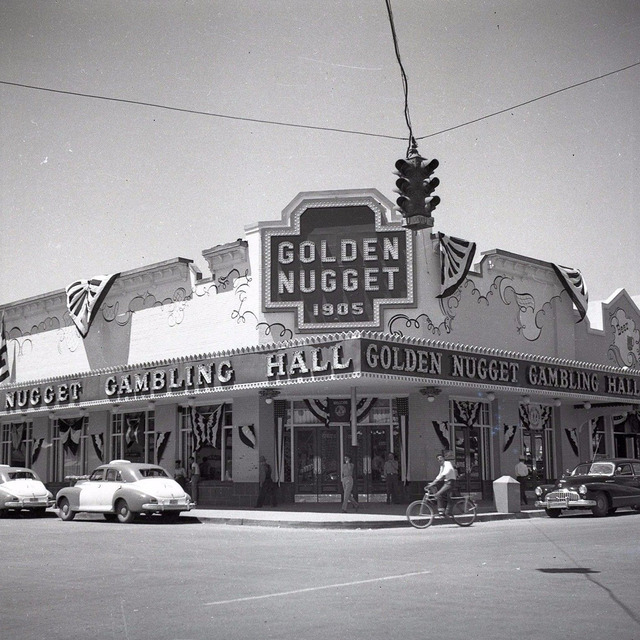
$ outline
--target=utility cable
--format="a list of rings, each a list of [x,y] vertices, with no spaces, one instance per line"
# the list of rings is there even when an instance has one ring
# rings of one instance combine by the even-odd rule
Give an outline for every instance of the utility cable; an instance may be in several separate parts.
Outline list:
[[[52,93],[148,107],[184,113],[248,122],[303,129],[341,133],[396,140],[404,140],[405,136],[398,136],[346,129],[299,124],[287,122],[237,116],[177,107],[160,104],[93,94],[69,91],[14,82],[0,80],[0,85],[11,86]],[[415,138],[421,140],[439,135],[465,127],[508,112],[561,93],[630,69],[640,65],[640,61],[545,94],[537,97],[466,122]],[[409,119],[407,126],[411,127]]]
[[[409,132],[409,143],[406,156],[409,157],[411,150],[417,148],[416,140],[413,135],[412,127],[409,109],[408,96],[408,81],[404,67],[401,59],[398,41],[394,23],[393,14],[391,6],[391,0],[386,0],[386,4],[393,41],[396,56],[400,69],[402,80],[404,99],[404,113],[405,119]]]

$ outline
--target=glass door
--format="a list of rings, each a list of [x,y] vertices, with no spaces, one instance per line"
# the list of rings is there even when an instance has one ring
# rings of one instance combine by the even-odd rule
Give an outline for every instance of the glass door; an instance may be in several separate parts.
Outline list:
[[[358,426],[358,445],[355,451],[351,445],[351,432],[349,427],[343,428],[344,453],[355,456],[357,493],[360,495],[364,494],[368,499],[372,494],[386,494],[386,488],[384,472],[384,465],[387,455],[391,451],[390,444],[390,436],[391,430],[389,425],[380,425],[376,426]]]
[[[295,472],[296,492],[301,493],[319,494],[318,493],[336,494],[341,492],[340,455],[339,427],[300,427],[295,429]]]

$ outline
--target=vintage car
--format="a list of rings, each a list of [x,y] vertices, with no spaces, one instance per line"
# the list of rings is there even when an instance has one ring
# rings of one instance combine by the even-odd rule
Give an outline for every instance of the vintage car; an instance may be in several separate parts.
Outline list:
[[[640,460],[625,458],[612,458],[581,463],[572,471],[566,474],[554,485],[544,485],[536,487],[535,491],[537,498],[535,506],[544,508],[549,517],[558,517],[564,510],[579,509],[590,509],[594,515],[600,517],[612,514],[620,507],[630,507],[640,511]]]
[[[181,512],[190,510],[194,505],[190,497],[172,477],[162,467],[151,464],[134,463],[124,460],[115,460],[96,468],[90,476],[73,478],[75,484],[60,490],[55,497],[59,517],[65,521],[72,520],[78,512],[102,513],[107,520],[117,520],[124,523],[131,522],[140,514],[150,515],[159,513],[166,521],[175,521]]]
[[[53,495],[47,489],[38,476],[33,470],[23,467],[15,467],[7,465],[0,465],[0,516],[10,511],[19,511],[26,510],[35,514],[43,514],[47,508],[54,505]]]

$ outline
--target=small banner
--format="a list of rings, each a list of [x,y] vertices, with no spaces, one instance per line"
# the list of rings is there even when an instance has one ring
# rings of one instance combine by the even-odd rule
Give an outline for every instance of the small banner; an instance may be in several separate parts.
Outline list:
[[[249,425],[239,427],[239,432],[238,432],[240,440],[243,444],[251,449],[255,449],[256,443],[257,443],[256,439],[255,428],[253,424]]]
[[[576,428],[565,428],[565,433],[570,445],[573,452],[576,457],[579,457],[579,452],[577,432]]]
[[[171,434],[171,430],[166,432],[157,432],[155,441],[156,457],[157,462],[159,465],[162,459]]]
[[[588,292],[581,273],[579,270],[555,264],[552,265],[560,281],[578,310],[580,317],[579,323],[583,320],[586,314],[588,306]]]
[[[540,431],[549,426],[552,412],[552,407],[532,403],[528,405],[524,404],[519,404],[519,415],[522,426],[526,429],[533,431]]]
[[[451,449],[451,439],[450,426],[448,421],[435,421],[435,419],[432,423],[437,436],[444,450]]]
[[[517,432],[517,425],[512,425],[504,424],[503,427],[504,437],[505,443],[504,441],[503,452],[506,452],[511,446]]]
[[[104,451],[104,433],[99,433],[97,434],[92,434],[91,437],[95,453],[98,458],[101,462],[103,461]]]
[[[439,240],[441,263],[441,292],[437,297],[442,298],[450,296],[460,285],[464,280],[470,270],[475,255],[476,247],[476,243],[438,233]]]
[[[95,276],[89,280],[78,280],[66,287],[67,305],[70,316],[81,336],[85,339],[96,313],[114,281],[120,274],[116,274]]]

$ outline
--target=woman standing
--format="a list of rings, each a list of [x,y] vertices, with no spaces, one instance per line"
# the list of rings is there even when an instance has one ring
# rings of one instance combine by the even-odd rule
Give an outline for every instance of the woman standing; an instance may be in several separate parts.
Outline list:
[[[352,492],[354,481],[353,475],[354,465],[351,461],[351,457],[345,454],[344,459],[344,463],[342,466],[341,478],[343,487],[343,498],[342,511],[346,513],[349,502],[353,505],[357,511],[358,508],[358,502],[352,497]]]

